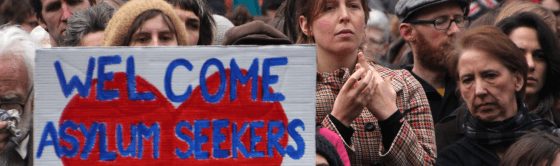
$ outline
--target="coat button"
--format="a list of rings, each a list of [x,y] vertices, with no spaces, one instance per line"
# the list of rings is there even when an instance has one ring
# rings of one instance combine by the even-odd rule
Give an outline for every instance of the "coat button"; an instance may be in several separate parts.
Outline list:
[[[374,166],[382,166],[382,164],[378,162],[375,162],[371,165]]]
[[[367,123],[366,123],[365,127],[366,131],[370,131],[370,132],[375,130],[375,126],[374,122],[369,122]]]

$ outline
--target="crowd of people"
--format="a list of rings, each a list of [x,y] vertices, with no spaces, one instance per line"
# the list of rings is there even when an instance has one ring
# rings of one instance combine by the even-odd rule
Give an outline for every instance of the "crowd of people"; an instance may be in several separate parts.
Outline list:
[[[316,99],[316,165],[323,165],[505,165],[560,165],[560,32],[560,0],[500,0],[490,1],[462,0],[262,0],[0,0],[0,109],[16,109],[22,113],[22,122],[18,124],[25,136],[16,138],[6,130],[7,123],[0,121],[0,165],[33,165],[32,134],[34,59],[36,49],[52,47],[169,46],[216,45],[275,45],[314,44],[317,50]]]

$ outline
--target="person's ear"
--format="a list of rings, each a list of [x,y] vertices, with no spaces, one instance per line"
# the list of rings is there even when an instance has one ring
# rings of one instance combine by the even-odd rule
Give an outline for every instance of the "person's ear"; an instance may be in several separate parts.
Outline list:
[[[299,20],[299,24],[302,31],[306,36],[311,37],[312,37],[313,34],[311,28],[309,28],[307,20],[307,18],[303,16],[300,16],[298,22]]]
[[[525,83],[524,79],[521,73],[520,72],[516,72],[515,77],[515,91],[518,92],[522,89]]]
[[[415,30],[412,26],[411,24],[407,23],[401,23],[399,26],[399,30],[401,34],[401,35],[405,41],[411,42],[415,40],[416,40],[415,35]]]

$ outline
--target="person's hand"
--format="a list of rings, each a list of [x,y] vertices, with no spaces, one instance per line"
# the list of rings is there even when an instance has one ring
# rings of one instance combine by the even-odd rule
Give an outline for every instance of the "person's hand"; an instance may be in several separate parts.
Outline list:
[[[335,100],[331,114],[333,116],[343,123],[345,126],[349,126],[362,112],[367,103],[371,100],[373,89],[373,85],[371,80],[373,77],[373,72],[365,69],[359,69],[354,73],[353,73],[344,85]]]
[[[12,135],[10,131],[7,130],[7,127],[8,125],[6,121],[0,121],[0,154],[2,154],[4,150],[4,149],[9,141],[9,139],[11,136]]]
[[[392,81],[392,77],[388,78],[385,81],[375,69],[374,67],[368,64],[362,52],[358,53],[358,54],[359,63],[355,66],[360,69],[365,69],[369,72],[370,70],[373,74],[373,78],[371,79],[373,86],[373,90],[372,95],[373,96],[369,97],[369,102],[365,105],[371,113],[380,121],[384,120],[388,118],[398,110],[396,103],[396,93],[390,83]]]

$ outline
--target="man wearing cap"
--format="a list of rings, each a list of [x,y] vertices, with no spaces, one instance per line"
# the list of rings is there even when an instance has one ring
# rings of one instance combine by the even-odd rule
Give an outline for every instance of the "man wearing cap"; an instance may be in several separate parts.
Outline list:
[[[429,102],[432,113],[434,124],[438,123],[460,106],[460,99],[454,92],[456,85],[452,78],[448,75],[446,67],[446,56],[453,50],[452,46],[453,40],[459,36],[469,25],[470,21],[467,16],[468,12],[469,0],[400,0],[395,7],[400,23],[399,29],[402,36],[409,45],[412,51],[408,56],[412,57],[414,62],[412,66],[404,67],[422,84]]]

